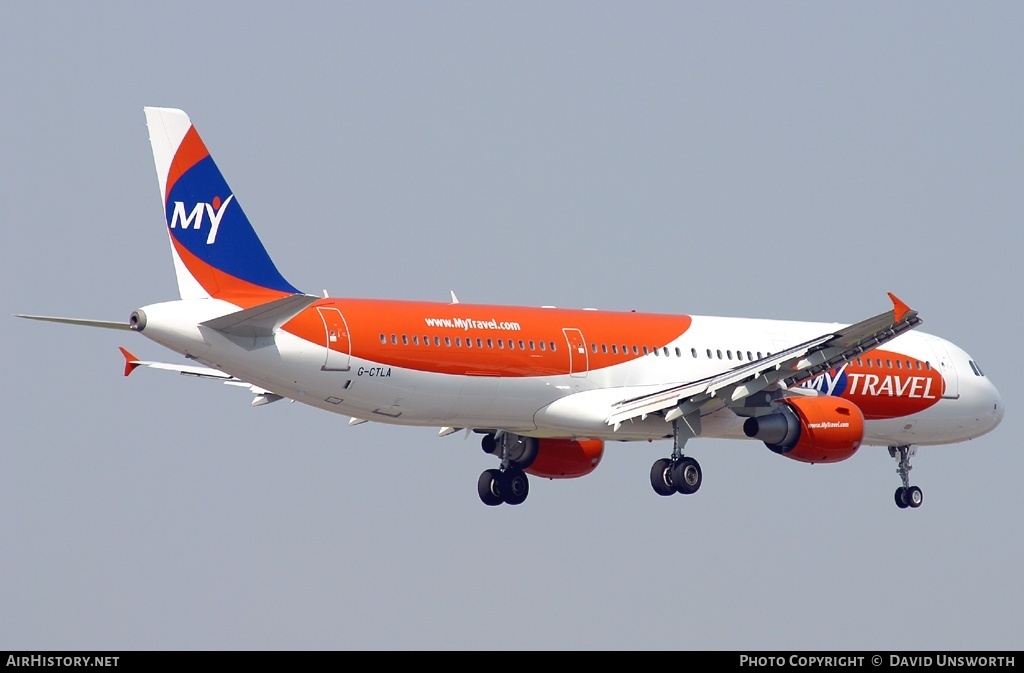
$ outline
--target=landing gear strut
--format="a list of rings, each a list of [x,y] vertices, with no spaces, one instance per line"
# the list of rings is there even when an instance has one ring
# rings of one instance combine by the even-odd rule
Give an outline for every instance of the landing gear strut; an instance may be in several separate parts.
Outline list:
[[[685,457],[682,452],[687,440],[696,435],[693,428],[684,422],[678,420],[673,422],[673,451],[670,458],[662,458],[655,462],[652,467],[650,477],[652,487],[658,495],[667,496],[677,493],[686,494],[696,493],[702,482],[702,472],[699,464],[693,457]]]
[[[486,454],[498,455],[501,459],[501,467],[485,470],[478,480],[478,494],[482,502],[490,507],[502,504],[518,505],[525,501],[529,493],[529,480],[524,470],[530,466],[537,457],[539,445],[537,439],[498,431],[498,433],[483,435],[482,448]]]
[[[896,489],[894,497],[896,505],[902,509],[920,507],[923,501],[923,494],[919,487],[909,485],[909,473],[912,468],[910,458],[916,454],[916,446],[888,446],[890,456],[897,460],[897,473],[900,477],[903,485]]]

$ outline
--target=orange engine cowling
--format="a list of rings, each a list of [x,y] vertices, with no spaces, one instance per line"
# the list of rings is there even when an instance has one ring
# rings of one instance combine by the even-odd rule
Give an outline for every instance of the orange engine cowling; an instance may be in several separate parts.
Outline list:
[[[593,471],[602,459],[604,444],[602,440],[576,440],[557,438],[540,438],[536,458],[524,472],[539,477],[553,479],[581,477]]]
[[[826,463],[842,461],[852,456],[860,446],[864,435],[864,416],[860,409],[853,403],[838,397],[823,396],[819,397],[793,397],[782,400],[783,406],[779,412],[746,419],[743,428],[748,437],[762,440],[770,450],[795,460],[811,463]]]

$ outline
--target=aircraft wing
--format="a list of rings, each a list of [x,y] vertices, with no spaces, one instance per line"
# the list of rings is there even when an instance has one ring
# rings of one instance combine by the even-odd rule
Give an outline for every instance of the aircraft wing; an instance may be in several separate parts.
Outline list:
[[[862,321],[825,334],[777,353],[700,380],[671,385],[636,397],[624,399],[615,404],[606,422],[617,430],[627,420],[662,412],[668,422],[688,415],[715,401],[728,406],[735,406],[750,395],[771,388],[788,388],[816,375],[847,363],[854,358],[879,346],[922,323],[917,313],[889,292],[893,305],[892,309]]]
[[[125,348],[119,347],[121,352],[125,359],[125,366],[124,375],[128,376],[138,367],[142,366],[167,371],[175,371],[182,375],[219,380],[228,385],[247,387],[256,396],[252,402],[252,406],[261,406],[284,398],[283,397],[219,370],[201,366],[181,365],[161,362],[140,360]]]

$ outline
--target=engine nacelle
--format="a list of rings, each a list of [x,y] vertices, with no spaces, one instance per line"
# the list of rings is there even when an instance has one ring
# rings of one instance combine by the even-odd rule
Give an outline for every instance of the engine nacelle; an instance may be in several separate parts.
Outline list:
[[[757,417],[748,418],[744,423],[744,433],[749,437],[762,440],[770,450],[795,460],[811,463],[826,463],[842,461],[852,456],[860,446],[864,435],[864,417],[859,407],[845,399],[831,396],[814,397],[793,397],[782,400],[783,406],[779,412]]]
[[[593,471],[602,459],[604,444],[602,440],[576,440],[557,438],[540,438],[537,455],[525,472],[538,477],[553,479],[574,478],[583,476]]]

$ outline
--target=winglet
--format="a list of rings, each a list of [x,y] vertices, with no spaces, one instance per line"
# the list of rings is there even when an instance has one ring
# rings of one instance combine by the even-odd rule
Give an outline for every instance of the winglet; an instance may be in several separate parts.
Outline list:
[[[119,346],[119,349],[125,359],[125,363],[124,376],[129,376],[140,364],[138,358],[124,348]]]
[[[901,322],[906,314],[911,311],[910,307],[903,302],[892,293],[891,292],[887,294],[893,303],[894,318],[897,323]]]

